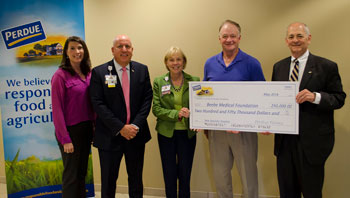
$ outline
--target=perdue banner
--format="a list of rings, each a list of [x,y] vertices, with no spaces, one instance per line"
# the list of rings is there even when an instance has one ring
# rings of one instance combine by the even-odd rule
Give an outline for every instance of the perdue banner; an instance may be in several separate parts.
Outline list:
[[[63,165],[55,135],[52,117],[51,100],[51,78],[61,62],[64,42],[68,37],[73,35],[84,38],[84,15],[83,0],[12,0],[2,2],[0,8],[0,29],[1,33],[0,50],[0,99],[4,148],[7,193],[9,198],[26,197],[61,197]],[[94,192],[91,154],[86,181],[86,187],[87,197],[94,197]]]
[[[16,27],[5,30],[2,31],[2,35],[6,45],[7,49],[9,49],[17,47],[31,43],[46,39],[46,37],[42,26],[40,21],[36,21],[38,22],[35,22]]]

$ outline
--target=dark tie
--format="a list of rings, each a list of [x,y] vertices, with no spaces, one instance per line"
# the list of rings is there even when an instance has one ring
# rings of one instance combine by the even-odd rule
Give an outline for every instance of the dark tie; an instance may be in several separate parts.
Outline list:
[[[123,67],[122,70],[123,70],[122,77],[122,87],[124,95],[127,111],[127,122],[125,123],[129,124],[130,118],[130,109],[129,92],[129,84],[128,75],[125,67]]]
[[[294,67],[290,77],[290,81],[298,81],[299,67],[299,62],[296,58],[293,62],[294,62]]]

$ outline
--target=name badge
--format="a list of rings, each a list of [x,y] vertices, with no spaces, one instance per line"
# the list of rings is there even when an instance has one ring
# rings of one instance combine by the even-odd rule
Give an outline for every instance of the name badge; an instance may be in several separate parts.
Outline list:
[[[105,75],[105,84],[109,85],[108,86],[108,88],[114,88],[116,86],[117,82],[117,76],[115,75]]]
[[[162,86],[161,90],[162,88],[162,96],[168,94],[170,94],[171,85],[165,85],[163,86]]]

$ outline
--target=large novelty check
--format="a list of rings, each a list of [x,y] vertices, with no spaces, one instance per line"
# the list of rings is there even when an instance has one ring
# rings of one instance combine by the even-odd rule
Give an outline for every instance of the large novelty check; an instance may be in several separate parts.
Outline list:
[[[298,134],[299,106],[294,99],[299,91],[298,84],[294,82],[211,82],[205,81],[203,82],[190,82],[190,128],[195,129],[224,130],[231,130],[249,132],[266,132],[286,134]]]

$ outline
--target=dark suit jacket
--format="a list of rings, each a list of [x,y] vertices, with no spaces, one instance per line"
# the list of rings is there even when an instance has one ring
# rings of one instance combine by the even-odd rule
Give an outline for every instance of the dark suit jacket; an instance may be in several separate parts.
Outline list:
[[[139,128],[139,132],[135,138],[129,141],[120,135],[115,135],[125,126],[127,114],[126,111],[126,106],[120,80],[116,71],[113,60],[111,61],[96,67],[92,71],[90,86],[90,94],[93,107],[97,115],[95,132],[93,141],[93,145],[99,149],[110,150],[119,150],[123,144],[144,144],[151,139],[149,127],[147,122],[147,118],[150,111],[153,96],[148,69],[145,65],[132,61],[130,63],[130,109],[131,113],[130,120],[130,124],[136,124]],[[109,75],[108,66],[112,66],[111,74],[117,76],[117,85],[113,88],[109,88],[105,82],[105,75]]]
[[[306,156],[310,164],[323,164],[331,153],[334,145],[334,118],[333,114],[335,109],[341,108],[344,104],[346,95],[343,90],[340,76],[338,70],[337,64],[324,58],[313,55],[310,52],[300,84],[299,90],[307,89],[312,92],[317,92],[321,94],[321,100],[319,105],[308,102],[305,102],[299,105],[299,135],[298,139],[302,149]],[[288,57],[276,63],[273,68],[272,81],[289,81],[289,76],[291,57]],[[275,134],[275,145],[274,152],[277,157],[283,140],[288,135]]]

